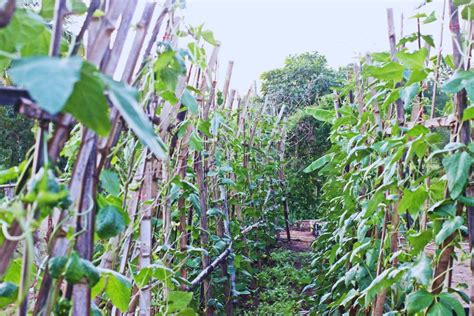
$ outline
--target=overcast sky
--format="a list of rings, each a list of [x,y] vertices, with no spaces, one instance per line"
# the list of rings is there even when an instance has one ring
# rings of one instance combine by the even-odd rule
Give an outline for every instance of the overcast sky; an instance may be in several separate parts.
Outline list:
[[[419,0],[187,0],[187,9],[183,13],[187,22],[192,25],[205,23],[205,27],[213,31],[217,40],[222,42],[220,53],[221,75],[223,75],[228,60],[235,60],[234,71],[231,85],[242,93],[246,91],[253,80],[258,79],[262,72],[282,66],[286,56],[311,51],[318,51],[326,56],[330,65],[334,67],[344,66],[356,60],[357,55],[367,52],[388,50],[386,8],[394,8],[397,37],[400,33],[401,13],[405,15],[404,26],[404,34],[416,32],[416,21],[408,18],[415,14],[415,9],[423,1]],[[436,0],[423,7],[422,11],[430,12],[436,10],[439,18],[442,11],[442,0]],[[434,34],[437,43],[440,27],[438,23],[422,25],[422,33]]]

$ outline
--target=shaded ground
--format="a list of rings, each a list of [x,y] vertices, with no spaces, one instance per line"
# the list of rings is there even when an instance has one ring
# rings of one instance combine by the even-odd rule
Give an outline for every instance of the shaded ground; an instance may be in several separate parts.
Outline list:
[[[271,250],[268,257],[258,269],[258,273],[255,276],[255,290],[241,301],[235,315],[308,315],[307,311],[311,305],[310,290],[305,290],[305,287],[311,283],[311,245],[315,238],[309,230],[309,227],[297,227],[301,230],[293,229],[290,231],[291,241],[287,242],[286,232],[281,232],[278,236],[278,245],[272,250]]]

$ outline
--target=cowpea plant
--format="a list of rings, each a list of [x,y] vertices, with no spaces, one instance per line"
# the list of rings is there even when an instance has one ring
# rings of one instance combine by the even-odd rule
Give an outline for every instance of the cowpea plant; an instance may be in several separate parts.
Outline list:
[[[346,312],[353,315],[405,314],[410,315],[465,315],[463,301],[468,304],[469,298],[461,284],[451,284],[451,269],[457,270],[452,260],[465,260],[471,256],[464,246],[467,239],[471,248],[474,231],[471,222],[473,202],[471,169],[474,162],[474,148],[472,144],[470,123],[472,119],[474,96],[473,86],[474,72],[470,69],[469,52],[472,47],[472,33],[461,33],[460,20],[470,27],[473,18],[469,15],[472,5],[469,1],[447,1],[450,25],[453,35],[453,55],[441,54],[441,47],[435,47],[431,36],[419,32],[404,37],[396,44],[389,12],[389,34],[393,44],[390,52],[373,53],[361,59],[361,70],[357,66],[348,84],[337,92],[334,111],[316,107],[307,111],[317,119],[332,125],[331,138],[332,145],[326,154],[309,165],[304,172],[317,172],[326,177],[323,196],[326,216],[326,231],[316,240],[313,265],[315,278],[312,286],[317,304],[314,310],[324,315],[337,315]],[[419,24],[434,22],[437,11],[430,15],[420,14],[415,16]],[[430,47],[440,50],[438,56],[430,54]],[[445,104],[438,103],[446,94],[449,98]]]

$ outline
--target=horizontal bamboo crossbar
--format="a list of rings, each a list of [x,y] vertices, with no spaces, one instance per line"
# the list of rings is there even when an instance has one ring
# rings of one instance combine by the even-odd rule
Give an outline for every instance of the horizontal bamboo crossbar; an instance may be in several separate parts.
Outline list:
[[[190,285],[186,289],[190,291],[197,287],[200,284],[215,270],[217,266],[227,259],[228,256],[232,253],[231,244],[213,261],[212,261],[208,267],[200,272],[196,278],[190,282]],[[245,228],[241,231],[241,235],[245,235],[254,229],[260,226],[264,222],[265,221],[261,220]]]

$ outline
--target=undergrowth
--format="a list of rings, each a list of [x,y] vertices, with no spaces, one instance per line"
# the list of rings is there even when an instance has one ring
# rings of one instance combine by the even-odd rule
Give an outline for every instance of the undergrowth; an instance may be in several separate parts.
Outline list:
[[[309,309],[310,298],[309,294],[304,288],[311,283],[310,266],[311,258],[311,253],[307,252],[295,252],[288,250],[278,249],[271,253],[265,262],[260,271],[256,276],[256,288],[252,296],[251,294],[237,311],[236,315],[297,315]]]

